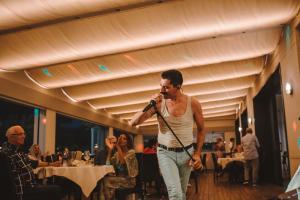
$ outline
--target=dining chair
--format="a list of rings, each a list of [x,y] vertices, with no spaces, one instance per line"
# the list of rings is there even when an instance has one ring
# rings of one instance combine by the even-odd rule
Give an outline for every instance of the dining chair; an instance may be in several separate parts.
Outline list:
[[[195,190],[197,194],[198,192],[198,184],[199,172],[197,171],[192,170],[191,172],[190,179],[193,179],[195,183]]]
[[[116,198],[117,200],[121,200],[126,199],[127,196],[134,193],[134,194],[138,194],[141,200],[144,200],[143,182],[142,172],[143,170],[143,153],[136,153],[136,156],[138,163],[139,174],[136,177],[136,184],[134,188],[122,189],[116,189]]]
[[[224,173],[223,172],[221,165],[219,165],[217,161],[217,157],[215,153],[211,153],[213,162],[214,171],[213,173],[214,183],[218,182],[218,181],[220,174]]]
[[[146,193],[147,191],[147,183],[150,183],[155,182],[155,184],[156,190],[158,194],[161,194],[162,179],[158,163],[157,154],[144,154],[143,157],[143,165],[142,174],[144,189]]]
[[[201,157],[201,161],[203,166],[203,170],[206,172],[207,172],[207,168],[206,161],[207,155],[205,152]]]
[[[228,175],[229,181],[231,183],[241,183],[243,182],[244,166],[243,162],[235,160],[228,163],[223,170],[224,171],[228,172],[229,177]]]

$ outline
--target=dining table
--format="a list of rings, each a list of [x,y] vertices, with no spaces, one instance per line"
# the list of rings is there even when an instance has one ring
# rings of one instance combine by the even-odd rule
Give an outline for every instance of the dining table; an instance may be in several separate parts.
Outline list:
[[[55,167],[51,166],[47,167],[41,167],[34,169],[34,172],[39,179],[43,179],[54,176],[59,176],[64,177],[70,180],[79,185],[85,197],[88,197],[96,186],[97,186],[97,182],[103,178],[106,174],[110,173],[114,173],[114,169],[112,165],[88,165],[84,166],[69,166]]]
[[[245,161],[244,157],[240,156],[241,157],[230,157],[222,158],[218,158],[217,162],[222,166],[222,169],[224,169],[228,163],[232,162],[233,161],[238,161],[245,162]]]

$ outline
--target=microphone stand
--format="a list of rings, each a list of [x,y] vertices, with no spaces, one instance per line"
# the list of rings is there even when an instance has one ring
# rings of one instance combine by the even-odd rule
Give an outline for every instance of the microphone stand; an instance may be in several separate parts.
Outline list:
[[[185,148],[183,144],[178,137],[174,132],[165,119],[157,109],[156,105],[153,105],[153,106],[155,110],[155,114],[156,112],[157,116],[161,118],[172,133],[173,135],[179,143],[183,148],[184,150],[194,163],[195,160],[191,155]]]

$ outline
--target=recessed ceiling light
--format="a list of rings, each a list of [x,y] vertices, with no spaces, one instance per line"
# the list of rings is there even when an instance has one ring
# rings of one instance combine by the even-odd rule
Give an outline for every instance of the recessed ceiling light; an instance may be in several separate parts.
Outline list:
[[[43,68],[42,70],[43,74],[48,75],[46,76],[52,77],[52,75],[47,68]]]
[[[106,66],[102,65],[98,65],[98,67],[101,71],[105,71],[108,72],[109,70]]]
[[[292,95],[293,91],[293,89],[291,83],[287,82],[285,86],[285,90],[286,94],[291,95]]]

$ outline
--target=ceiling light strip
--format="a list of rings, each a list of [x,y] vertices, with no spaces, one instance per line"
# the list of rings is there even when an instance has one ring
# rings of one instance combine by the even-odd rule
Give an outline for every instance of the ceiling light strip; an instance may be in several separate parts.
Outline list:
[[[85,102],[95,110],[97,110],[97,108],[88,101]]]
[[[101,105],[98,103],[99,104],[98,109],[102,109],[107,108],[105,109],[113,108],[121,106],[131,106],[137,104],[147,103],[149,102],[148,99],[146,100],[136,100],[133,102],[128,101],[124,102],[119,102],[113,103],[107,104],[109,103],[101,103]],[[244,94],[237,95],[233,97],[226,97],[214,98],[207,100],[199,100],[200,98],[196,96],[203,96],[201,95],[190,95],[188,96],[195,97],[201,104],[203,103],[207,103],[211,102],[218,101],[226,100],[234,98],[238,98],[246,96],[246,93]],[[202,94],[205,95],[212,95],[212,93],[210,94]],[[224,93],[222,92],[218,92],[214,94],[220,93]],[[238,91],[236,90],[231,90],[234,91]],[[91,100],[93,100],[92,98]]]
[[[227,102],[223,104],[222,105],[222,101],[212,101],[219,103],[214,105],[213,104],[209,105],[202,104],[202,107],[203,113],[208,113],[212,111],[213,112],[222,112],[230,110],[232,110],[233,106],[235,111],[235,107],[242,101],[240,100],[232,102]],[[142,110],[142,108],[132,108],[132,109],[124,111],[118,111],[120,112],[114,111],[110,112],[108,109],[108,113],[115,115],[121,115],[121,119],[122,117],[122,115],[134,114]],[[213,111],[211,110],[221,109],[223,108],[223,110],[221,111]],[[200,100],[199,102],[201,103]],[[234,98],[233,100],[235,100]]]
[[[47,87],[41,84],[33,78],[30,76],[29,72],[26,71],[28,70],[24,70],[25,75],[33,82],[40,87],[45,89],[49,89]]]
[[[110,111],[112,112],[108,111],[108,112],[113,115],[119,115],[127,113],[138,112],[142,110],[142,107],[141,109],[137,108],[138,109],[133,109],[125,111]]]
[[[232,106],[237,105],[240,103],[238,102],[231,102],[229,103],[219,104],[213,105],[209,105],[205,106],[207,105],[202,105],[202,110],[208,109],[223,108],[221,107]]]
[[[214,105],[203,105],[202,103],[202,110],[213,109],[220,108],[228,106],[232,106],[237,105],[239,104],[241,100],[237,100],[233,102],[230,102],[222,104],[221,103]],[[138,112],[142,110],[142,108],[131,108],[133,109],[129,109],[120,111],[109,111],[108,109],[108,113],[112,114],[113,115],[120,115],[134,112]],[[211,102],[215,102],[217,101],[213,101]],[[218,101],[216,102],[220,102],[222,101]],[[199,102],[201,103],[200,100]]]
[[[231,115],[235,114],[235,110],[231,111],[233,110],[231,109],[227,111],[217,111],[209,113],[203,113],[203,117],[206,118],[216,117],[223,116]],[[131,120],[133,116],[132,114],[132,116],[128,116],[122,117],[121,115],[120,119],[129,120]],[[145,121],[145,123],[150,122],[157,121],[156,118],[149,118],[149,119]]]
[[[152,121],[147,121],[137,126],[141,127],[144,126],[149,126],[156,125],[159,123],[156,121],[154,121],[150,120]],[[227,113],[223,113],[225,114],[218,115],[208,116],[206,117],[204,116],[205,119],[209,118],[213,118],[221,116],[229,116],[233,114]]]
[[[79,102],[79,101],[75,99],[68,95],[66,91],[62,88],[61,89],[62,93],[72,101],[75,102]]]
[[[209,118],[219,117],[224,116],[234,115],[236,113],[232,112],[224,112],[226,113],[212,114],[204,115],[204,117],[203,115],[204,119]]]
[[[0,68],[0,72],[15,72],[17,71],[3,69]]]
[[[152,122],[154,123],[145,123],[137,125],[137,127],[148,126],[156,125],[159,123],[156,122]]]

